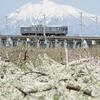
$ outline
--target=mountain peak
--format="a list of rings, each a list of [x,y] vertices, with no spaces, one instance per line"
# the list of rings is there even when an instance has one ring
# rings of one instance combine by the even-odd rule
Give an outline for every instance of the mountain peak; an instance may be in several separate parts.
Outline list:
[[[41,0],[41,2],[45,3],[50,2],[50,0]]]
[[[28,7],[26,6],[32,6],[34,5],[30,2],[26,3],[24,6]]]
[[[48,2],[50,0],[41,0],[44,2]]]

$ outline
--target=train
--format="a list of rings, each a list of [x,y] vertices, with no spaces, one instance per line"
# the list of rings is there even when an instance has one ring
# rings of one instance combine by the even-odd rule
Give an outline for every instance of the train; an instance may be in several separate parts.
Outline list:
[[[47,36],[66,36],[68,33],[68,27],[67,26],[55,27],[45,26],[45,27],[41,25],[37,25],[39,26],[25,27],[21,27],[20,29],[21,35],[34,35],[32,36],[36,35],[39,36],[43,36],[45,32],[46,37]]]

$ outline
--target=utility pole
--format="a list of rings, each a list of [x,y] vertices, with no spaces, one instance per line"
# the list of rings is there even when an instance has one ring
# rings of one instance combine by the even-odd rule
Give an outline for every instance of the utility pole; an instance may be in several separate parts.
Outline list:
[[[9,16],[5,16],[5,23],[6,33],[8,29],[8,22],[7,17]]]
[[[46,40],[46,16],[44,14],[44,21],[43,30],[43,34],[45,43],[45,45],[47,41]]]
[[[95,17],[96,23],[96,34],[98,34],[98,17],[97,16]]]
[[[44,21],[43,30],[43,34],[45,40],[46,38],[46,30],[45,32],[46,26],[46,18],[44,14]]]
[[[83,32],[83,14],[84,13],[80,12],[80,34],[84,33]]]
[[[17,32],[16,35],[18,35],[18,33],[20,29],[19,30],[20,26],[19,22],[21,21],[17,20],[17,19],[19,12],[17,10],[16,15],[16,23],[17,27],[15,28],[17,28]]]
[[[20,28],[20,23],[19,22],[21,21],[17,21],[16,25],[17,23],[17,31],[16,35],[18,35]]]
[[[95,34],[98,34],[98,16],[96,16],[91,18],[94,18],[95,22],[95,26],[96,24],[95,29]]]
[[[83,32],[83,14],[84,13],[80,12],[80,32],[79,36],[82,37],[81,36]],[[81,38],[80,43],[81,41],[80,46],[82,46],[83,39]]]
[[[35,31],[38,26],[36,24],[37,19],[36,21],[33,15],[33,18],[30,17],[30,21],[32,25],[32,28],[35,28]],[[35,33],[35,36],[37,36],[37,33]]]

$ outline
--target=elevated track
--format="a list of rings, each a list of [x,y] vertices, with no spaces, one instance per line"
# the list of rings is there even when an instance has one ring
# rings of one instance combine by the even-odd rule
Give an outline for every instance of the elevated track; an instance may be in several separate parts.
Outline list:
[[[46,41],[44,37],[45,36],[39,36],[33,35],[35,36],[31,35],[0,35],[0,45],[3,46],[15,46],[22,45],[33,46],[37,46],[37,45],[42,47],[42,46],[46,45],[44,46],[49,47],[51,46],[56,47],[58,45],[62,46],[66,45],[72,48],[77,47],[87,46],[85,45],[89,46],[87,47],[94,45],[100,45],[100,37],[90,36],[46,36]]]

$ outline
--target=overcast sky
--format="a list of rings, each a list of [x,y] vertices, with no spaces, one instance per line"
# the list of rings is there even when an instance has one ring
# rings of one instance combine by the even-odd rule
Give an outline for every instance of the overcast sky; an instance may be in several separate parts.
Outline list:
[[[64,4],[71,5],[78,8],[86,11],[93,14],[100,15],[100,0],[51,0],[60,4]],[[29,2],[34,3],[32,4],[36,3],[40,3],[38,2],[42,0],[0,0],[0,17],[6,16],[7,15],[15,10],[25,4]]]

